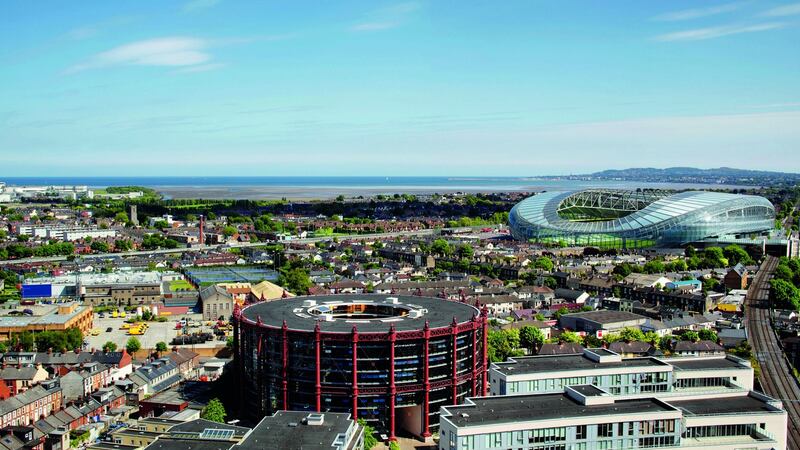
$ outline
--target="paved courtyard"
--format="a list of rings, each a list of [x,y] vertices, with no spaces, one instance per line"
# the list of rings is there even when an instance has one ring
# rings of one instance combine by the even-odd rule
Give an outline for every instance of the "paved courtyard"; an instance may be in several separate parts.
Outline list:
[[[104,344],[109,341],[116,343],[119,349],[124,347],[128,339],[133,336],[127,334],[127,330],[121,328],[126,319],[105,317],[101,319],[96,313],[93,320],[93,327],[101,331],[98,336],[87,335],[84,340],[88,341],[88,349],[101,349]],[[147,322],[149,329],[144,335],[136,336],[142,344],[142,348],[149,349],[154,349],[157,343],[163,341],[169,346],[173,338],[184,331],[175,329],[176,321],[185,318],[189,321],[197,321],[202,323],[200,314],[170,315],[168,322]],[[201,332],[213,332],[212,327],[204,326],[189,328],[188,333]],[[224,343],[217,340],[195,345],[195,347],[214,347]],[[105,331],[110,327],[110,332]]]

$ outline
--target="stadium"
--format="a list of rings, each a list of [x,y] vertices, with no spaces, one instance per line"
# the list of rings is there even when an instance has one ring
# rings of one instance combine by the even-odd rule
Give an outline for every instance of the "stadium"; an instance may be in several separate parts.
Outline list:
[[[388,296],[366,294],[298,297],[256,304],[235,311],[234,355],[239,378],[240,406],[244,417],[254,422],[279,410],[348,412],[393,438],[398,430],[425,438],[438,428],[439,407],[463,402],[466,397],[487,394],[486,314],[468,304],[440,299],[414,296]]]
[[[680,246],[709,239],[749,237],[766,233],[775,227],[775,209],[767,199],[758,196],[700,191],[673,192],[658,190],[624,190],[588,189],[579,191],[559,192],[545,192],[525,199],[512,208],[509,219],[512,235],[517,239],[537,243],[565,246],[592,246],[604,248],[638,248],[656,246]]]

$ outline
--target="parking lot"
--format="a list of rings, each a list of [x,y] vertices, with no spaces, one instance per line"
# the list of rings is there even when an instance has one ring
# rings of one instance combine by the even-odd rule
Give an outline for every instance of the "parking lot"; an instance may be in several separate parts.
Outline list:
[[[187,314],[183,315],[168,316],[168,322],[146,322],[149,326],[148,330],[142,335],[135,336],[141,343],[143,349],[154,349],[157,343],[163,341],[169,346],[173,338],[184,331],[175,329],[176,322],[184,317],[188,321],[195,321],[203,323],[202,327],[195,327],[187,329],[187,333],[204,332],[214,333],[212,327],[206,326],[200,314]],[[127,334],[127,330],[121,328],[126,319],[120,318],[110,318],[107,313],[105,318],[100,318],[96,313],[93,319],[93,328],[100,330],[99,335],[95,336],[89,334],[84,338],[89,342],[88,349],[101,349],[107,341],[115,342],[120,350],[124,347],[128,339],[133,336]],[[195,347],[214,347],[225,344],[221,341],[214,340],[195,345]],[[107,332],[108,327],[112,330]]]

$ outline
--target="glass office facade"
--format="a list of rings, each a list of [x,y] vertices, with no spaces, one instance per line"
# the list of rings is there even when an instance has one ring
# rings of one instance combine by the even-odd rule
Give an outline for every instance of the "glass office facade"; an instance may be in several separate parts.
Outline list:
[[[689,191],[671,194],[661,191],[586,190],[574,192],[545,192],[524,200],[513,207],[508,218],[514,238],[538,243],[577,246],[594,246],[606,248],[634,248],[654,246],[676,246],[721,236],[740,236],[761,233],[774,228],[775,212],[773,205],[764,197],[700,191]]]

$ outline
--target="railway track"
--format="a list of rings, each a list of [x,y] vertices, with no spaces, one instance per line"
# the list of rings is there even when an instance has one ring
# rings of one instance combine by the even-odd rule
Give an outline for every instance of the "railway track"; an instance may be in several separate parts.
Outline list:
[[[784,408],[788,414],[787,446],[788,450],[800,450],[800,386],[792,373],[791,368],[784,354],[777,337],[771,326],[770,317],[770,302],[769,298],[770,280],[778,262],[777,258],[768,256],[762,264],[748,291],[745,307],[745,319],[748,332],[748,337],[755,356],[761,367],[759,381],[763,390],[766,394],[783,402]]]

